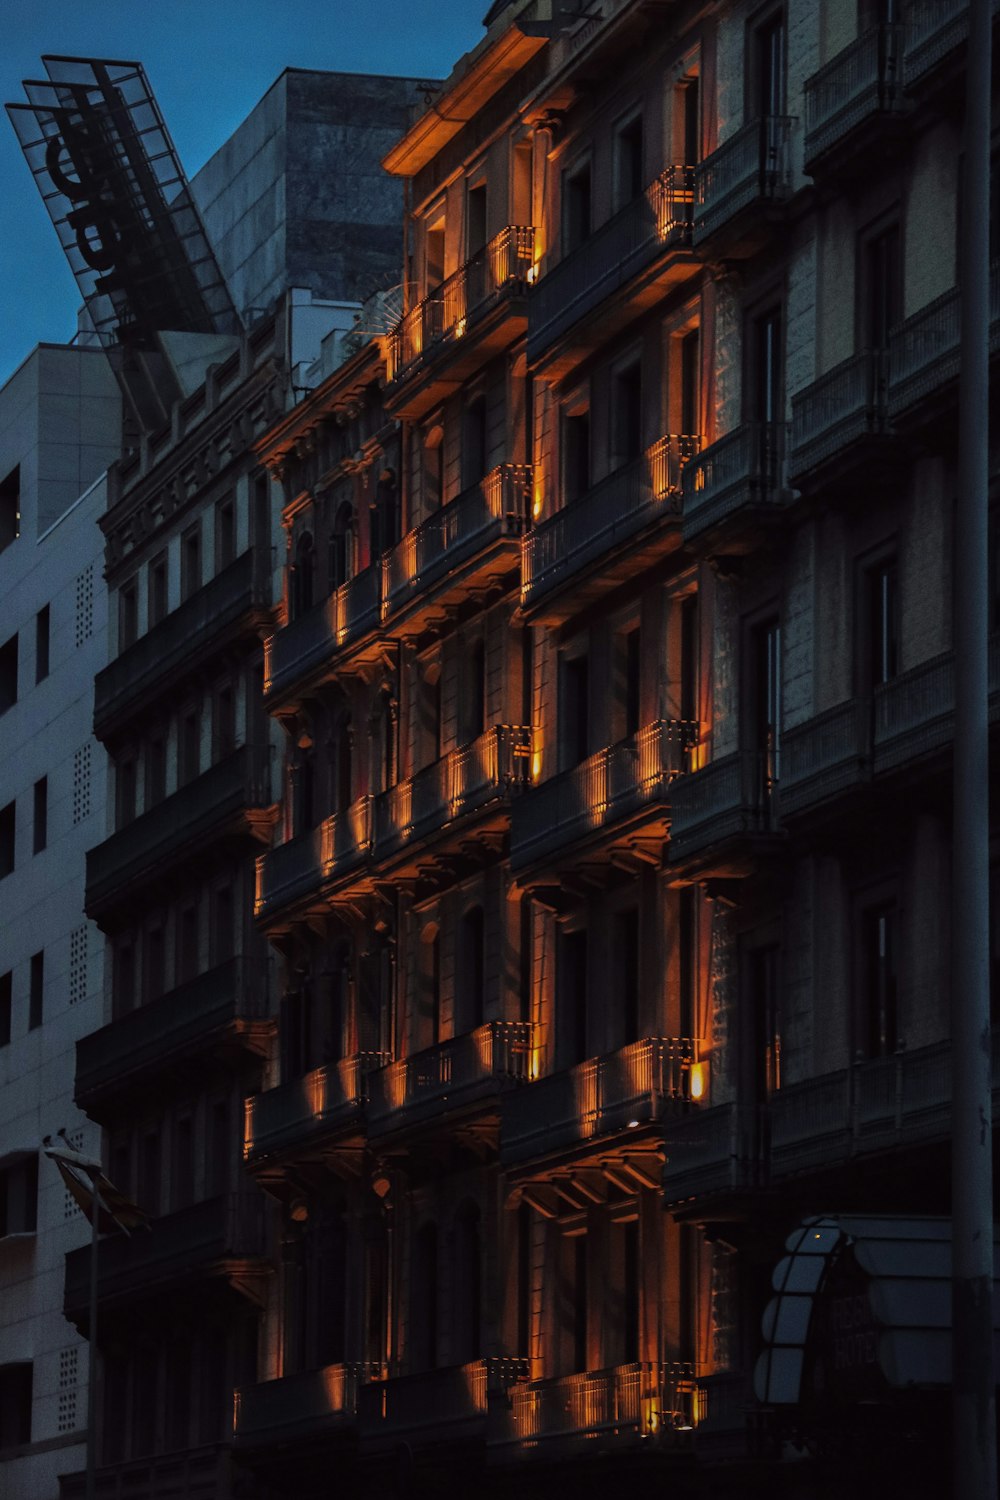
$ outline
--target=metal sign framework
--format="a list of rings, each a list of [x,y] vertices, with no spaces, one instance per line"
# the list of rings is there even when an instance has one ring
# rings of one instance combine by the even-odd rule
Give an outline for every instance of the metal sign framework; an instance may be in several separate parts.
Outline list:
[[[59,237],[98,336],[106,348],[118,343],[150,348],[154,333],[165,331],[222,334],[238,334],[242,326],[213,253],[168,132],[140,63],[45,55],[42,60],[49,79],[23,81],[28,102],[6,105],[27,161]]]

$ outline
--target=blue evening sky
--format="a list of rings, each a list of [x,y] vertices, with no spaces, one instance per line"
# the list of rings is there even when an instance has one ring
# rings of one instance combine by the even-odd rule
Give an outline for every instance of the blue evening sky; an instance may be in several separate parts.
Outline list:
[[[134,0],[8,0],[0,24],[0,103],[23,101],[22,79],[45,77],[40,60],[43,52],[142,61],[186,172],[191,176],[237,127],[285,66],[443,78],[460,55],[478,42],[489,0],[158,0],[142,6]],[[5,112],[0,119],[0,289],[0,383],[4,382],[38,341],[65,342],[73,335],[79,296],[72,276]]]

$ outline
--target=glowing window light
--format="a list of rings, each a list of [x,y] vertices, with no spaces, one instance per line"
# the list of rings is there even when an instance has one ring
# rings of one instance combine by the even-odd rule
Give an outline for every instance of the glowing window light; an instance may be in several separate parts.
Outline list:
[[[705,1097],[707,1083],[707,1065],[703,1062],[694,1062],[690,1065],[689,1074],[689,1089],[691,1100],[698,1101]]]

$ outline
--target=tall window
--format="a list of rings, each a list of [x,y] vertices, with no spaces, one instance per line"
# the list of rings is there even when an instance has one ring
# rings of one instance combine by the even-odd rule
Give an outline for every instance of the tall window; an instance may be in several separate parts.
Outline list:
[[[44,1009],[45,959],[44,949],[32,955],[30,961],[28,1030],[35,1029],[42,1025]]]
[[[0,975],[0,1048],[10,1045],[12,1033],[12,1017],[13,977],[12,970]]]
[[[133,579],[122,585],[118,595],[119,611],[119,652],[124,651],[135,642],[138,632],[138,591],[136,581]]]
[[[433,1369],[437,1364],[438,1291],[438,1238],[436,1226],[428,1222],[414,1236],[411,1267],[410,1302],[410,1369],[416,1371]]]
[[[179,781],[182,785],[196,778],[200,771],[200,735],[201,731],[200,716],[197,708],[191,708],[181,718],[179,733]]]
[[[892,680],[899,671],[899,608],[897,563],[895,557],[886,557],[866,568],[861,577],[862,609],[861,634],[861,690],[867,692]]]
[[[564,659],[562,663],[561,741],[563,768],[571,768],[588,757],[590,736],[589,713],[589,663],[586,655],[578,654]]]
[[[613,389],[613,425],[614,463],[621,465],[638,458],[642,451],[642,386],[640,361],[636,360],[615,374]]]
[[[487,244],[487,187],[484,181],[468,189],[466,204],[467,259],[473,259]]]
[[[560,933],[557,949],[557,1024],[556,1049],[559,1066],[566,1067],[585,1060],[588,1054],[588,935],[585,928]]]
[[[562,417],[561,433],[562,485],[564,503],[568,504],[579,498],[589,490],[591,483],[591,428],[589,407],[579,404],[570,409],[565,410]]]
[[[354,575],[354,510],[350,502],[345,501],[338,507],[329,541],[329,585],[331,592],[346,583]]]
[[[215,570],[217,574],[234,561],[236,554],[236,519],[235,500],[231,495],[216,504],[215,519],[215,543],[216,547]]]
[[[181,597],[186,600],[200,588],[202,580],[201,538],[200,524],[196,524],[184,533],[181,540]]]
[[[147,740],[145,758],[145,806],[149,808],[162,801],[166,794],[166,770],[167,754],[166,737],[162,729],[157,729]]]
[[[773,15],[755,28],[748,58],[754,76],[750,93],[751,104],[757,118],[781,116],[785,113],[786,90],[785,79],[785,25],[783,13]]]
[[[898,224],[891,224],[862,242],[862,261],[859,278],[864,298],[859,341],[862,347],[878,350],[888,350],[890,329],[901,320],[903,311],[901,238]]]
[[[645,186],[643,162],[643,123],[641,115],[637,115],[616,130],[614,146],[614,190],[616,207],[621,208],[641,195]]]
[[[488,444],[487,433],[487,404],[485,396],[480,395],[470,400],[464,409],[462,427],[462,484],[463,490],[479,483],[486,473]]]
[[[620,1018],[620,1044],[625,1045],[638,1039],[640,1022],[639,911],[633,906],[615,915],[613,930],[613,948],[615,987],[615,1009]]]
[[[0,552],[20,536],[20,471],[18,465],[0,481]]]
[[[779,769],[781,694],[780,623],[775,617],[758,625],[751,631],[750,644],[751,660],[750,705],[750,747],[760,754],[762,787],[765,792],[778,779]]]
[[[121,829],[135,819],[137,807],[137,768],[135,759],[130,756],[118,762],[116,769],[115,787],[116,791],[116,828]]]
[[[132,943],[126,940],[117,942],[114,950],[113,985],[113,1013],[116,1018],[131,1011],[135,1004],[135,955]]]
[[[748,956],[748,972],[750,992],[751,1058],[753,1098],[760,1103],[766,1102],[781,1084],[780,998],[779,981],[779,946],[773,944],[752,950]]]
[[[898,911],[894,901],[862,910],[860,918],[860,1006],[858,1043],[863,1054],[870,1058],[890,1056],[898,1046],[898,990],[897,975]]]
[[[563,255],[567,255],[584,243],[592,232],[592,179],[591,164],[589,160],[566,173],[563,179],[562,245]]]
[[[166,553],[162,553],[150,562],[147,575],[148,597],[148,616],[149,628],[152,628],[165,617],[168,611],[168,566]]]
[[[38,684],[49,675],[50,667],[50,606],[46,604],[36,615],[35,648],[35,680]]]
[[[13,800],[0,809],[0,880],[13,873],[15,866],[16,832],[16,802]]]
[[[31,1443],[33,1367],[30,1361],[0,1365],[0,1451]]]
[[[479,1209],[475,1204],[467,1204],[457,1213],[454,1230],[454,1285],[452,1290],[454,1357],[455,1363],[469,1363],[480,1356],[481,1294],[481,1242]]]
[[[18,688],[18,659],[19,655],[18,636],[15,632],[0,649],[0,713],[5,712],[16,703]]]
[[[33,792],[33,851],[36,855],[47,847],[48,808],[48,788],[47,777],[43,777],[34,783]]]
[[[482,1024],[484,1018],[485,986],[484,939],[484,916],[482,907],[477,905],[469,909],[462,918],[459,931],[459,956],[460,992],[458,996],[459,1026],[460,1031],[470,1031]]]

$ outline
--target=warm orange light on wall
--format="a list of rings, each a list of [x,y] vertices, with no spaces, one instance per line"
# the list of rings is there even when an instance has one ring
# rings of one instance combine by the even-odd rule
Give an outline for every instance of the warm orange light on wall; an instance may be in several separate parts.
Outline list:
[[[703,1062],[694,1062],[690,1065],[689,1074],[689,1092],[692,1100],[699,1101],[705,1097],[707,1086],[707,1064]]]

